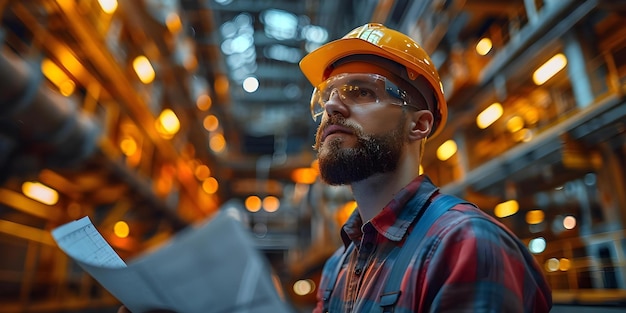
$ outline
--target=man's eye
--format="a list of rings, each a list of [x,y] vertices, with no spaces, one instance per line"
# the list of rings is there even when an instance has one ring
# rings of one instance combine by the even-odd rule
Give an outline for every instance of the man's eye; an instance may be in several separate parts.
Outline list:
[[[367,88],[359,88],[357,91],[359,99],[360,98],[366,100],[375,100],[375,93],[371,90]]]

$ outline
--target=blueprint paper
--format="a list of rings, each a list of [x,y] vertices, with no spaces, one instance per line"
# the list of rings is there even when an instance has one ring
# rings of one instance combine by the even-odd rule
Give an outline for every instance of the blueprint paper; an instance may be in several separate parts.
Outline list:
[[[167,309],[179,312],[226,312],[230,313],[259,312],[290,312],[289,308],[279,297],[271,278],[271,270],[265,259],[255,248],[247,230],[237,221],[225,214],[220,214],[202,225],[184,230],[167,243],[156,250],[132,260],[126,264],[106,241],[87,217],[71,222],[53,230],[52,234],[59,247],[114,296],[133,312],[143,312],[153,309]]]

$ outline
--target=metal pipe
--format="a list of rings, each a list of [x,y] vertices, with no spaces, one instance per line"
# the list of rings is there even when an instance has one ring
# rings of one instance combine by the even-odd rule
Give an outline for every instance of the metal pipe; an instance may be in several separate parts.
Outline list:
[[[72,98],[67,98],[52,90],[43,83],[43,74],[33,65],[21,59],[17,56],[5,50],[0,55],[0,122],[0,132],[17,139],[17,149],[23,154],[37,157],[41,165],[47,167],[64,167],[72,165],[90,155],[95,151],[101,130],[93,119],[79,112],[78,106]]]

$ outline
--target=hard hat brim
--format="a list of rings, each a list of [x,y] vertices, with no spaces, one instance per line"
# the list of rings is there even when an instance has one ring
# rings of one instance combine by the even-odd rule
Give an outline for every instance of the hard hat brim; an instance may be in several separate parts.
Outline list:
[[[326,79],[325,74],[326,69],[334,62],[348,56],[356,54],[373,54],[393,59],[397,58],[394,55],[379,47],[361,39],[357,38],[344,38],[326,44],[303,57],[299,64],[302,71],[306,78],[313,86],[317,86]]]

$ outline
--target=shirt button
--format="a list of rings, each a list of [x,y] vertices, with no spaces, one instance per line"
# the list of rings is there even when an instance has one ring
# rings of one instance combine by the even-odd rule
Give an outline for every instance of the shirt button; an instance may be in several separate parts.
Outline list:
[[[362,269],[360,268],[356,268],[358,269],[355,269],[354,273],[355,275],[360,276],[361,272],[362,274]]]

